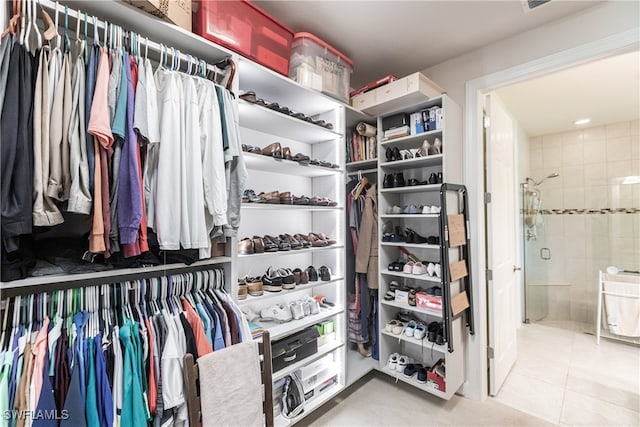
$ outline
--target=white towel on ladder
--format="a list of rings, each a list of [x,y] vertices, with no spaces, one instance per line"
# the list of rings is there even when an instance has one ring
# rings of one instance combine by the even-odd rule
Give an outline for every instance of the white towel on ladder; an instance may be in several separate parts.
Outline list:
[[[608,329],[615,334],[628,337],[640,337],[640,286],[636,283],[626,283],[615,281],[604,281],[604,289],[605,293],[604,297],[605,303],[606,321]],[[623,294],[629,296],[608,295],[607,293]]]
[[[257,341],[251,341],[234,345],[218,351],[213,352],[198,359],[201,399],[202,427],[225,426],[238,426],[247,427],[264,425],[264,420],[262,398],[262,387],[258,349]]]

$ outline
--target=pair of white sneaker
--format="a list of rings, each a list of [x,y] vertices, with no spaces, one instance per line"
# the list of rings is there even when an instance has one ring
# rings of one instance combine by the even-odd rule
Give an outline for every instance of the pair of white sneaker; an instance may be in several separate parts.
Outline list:
[[[429,206],[425,205],[424,207],[423,205],[422,213],[425,214],[439,214],[441,211],[441,207],[437,206]]]
[[[387,365],[388,368],[399,373],[403,373],[407,365],[413,363],[415,360],[407,356],[396,353],[392,353],[389,357]]]
[[[314,299],[310,297],[306,297],[292,302],[287,305],[282,303],[273,305],[262,309],[259,316],[260,320],[273,321],[282,323],[291,321],[301,319],[307,316],[319,313],[319,303]],[[245,312],[249,321],[257,318],[257,315],[249,309]]]

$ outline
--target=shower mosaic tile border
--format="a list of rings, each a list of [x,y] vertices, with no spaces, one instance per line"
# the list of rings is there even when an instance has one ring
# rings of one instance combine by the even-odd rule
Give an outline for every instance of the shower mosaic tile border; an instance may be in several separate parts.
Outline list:
[[[599,209],[543,209],[539,212],[544,215],[564,215],[587,214],[606,214],[625,213],[629,214],[640,213],[640,209],[636,208],[603,208]]]

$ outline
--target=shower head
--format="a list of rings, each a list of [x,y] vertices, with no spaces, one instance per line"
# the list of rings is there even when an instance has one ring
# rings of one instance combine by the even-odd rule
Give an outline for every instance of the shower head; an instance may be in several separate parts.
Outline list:
[[[547,179],[559,177],[560,174],[556,172],[554,172],[545,177],[539,181],[536,182],[534,179],[527,177],[525,181],[533,183],[534,186],[538,186],[542,184]]]

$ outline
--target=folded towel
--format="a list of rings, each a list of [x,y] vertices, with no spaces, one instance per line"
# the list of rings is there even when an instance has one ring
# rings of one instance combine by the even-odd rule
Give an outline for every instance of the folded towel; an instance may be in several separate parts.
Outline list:
[[[628,337],[640,337],[640,287],[636,277],[636,283],[624,283],[620,281],[604,281],[604,291],[628,296],[604,295],[607,327],[610,331],[615,334]]]
[[[203,427],[214,426],[263,426],[265,421],[263,410],[262,389],[258,348],[257,342],[251,341],[234,345],[225,349],[208,354],[198,359],[200,383],[202,423]]]

